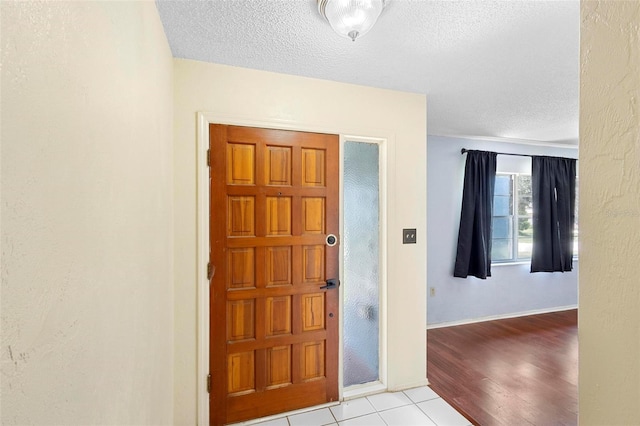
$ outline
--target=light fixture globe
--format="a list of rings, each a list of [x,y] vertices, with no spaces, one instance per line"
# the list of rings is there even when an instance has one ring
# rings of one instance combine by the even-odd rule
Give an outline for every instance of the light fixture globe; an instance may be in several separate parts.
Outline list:
[[[319,13],[325,17],[335,32],[344,37],[350,38],[354,42],[356,38],[364,35],[373,27],[385,6],[386,0],[317,0]]]

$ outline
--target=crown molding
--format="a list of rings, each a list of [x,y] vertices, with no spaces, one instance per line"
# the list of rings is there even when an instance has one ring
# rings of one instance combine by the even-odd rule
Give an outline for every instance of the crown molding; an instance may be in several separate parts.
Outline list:
[[[452,135],[440,134],[428,134],[426,138],[433,137],[440,137],[461,139],[476,140],[524,145],[535,146],[541,146],[558,148],[579,150],[578,140],[574,140],[570,139],[565,142],[540,141],[536,141],[523,139],[511,138],[487,136]]]

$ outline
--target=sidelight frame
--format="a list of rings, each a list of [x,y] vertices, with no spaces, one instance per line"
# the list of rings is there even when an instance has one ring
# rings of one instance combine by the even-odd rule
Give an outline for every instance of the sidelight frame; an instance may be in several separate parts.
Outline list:
[[[379,220],[378,224],[379,230],[379,298],[378,302],[379,330],[379,363],[378,380],[345,388],[343,384],[344,364],[343,356],[344,340],[344,302],[344,297],[341,292],[340,315],[341,319],[340,330],[340,385],[344,399],[350,399],[381,392],[387,390],[387,312],[385,303],[387,288],[387,194],[387,158],[388,140],[385,138],[350,135],[340,135],[340,229],[341,235],[345,235],[344,222],[344,161],[344,147],[346,142],[358,142],[378,145],[379,195]],[[344,281],[344,244],[340,245],[340,272],[342,281]]]

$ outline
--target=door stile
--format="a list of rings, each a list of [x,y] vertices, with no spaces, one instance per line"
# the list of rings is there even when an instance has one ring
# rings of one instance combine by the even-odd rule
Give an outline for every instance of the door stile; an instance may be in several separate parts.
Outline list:
[[[216,327],[226,322],[226,311],[222,309],[215,309],[215,300],[222,300],[225,296],[227,268],[226,262],[219,262],[216,266],[216,273],[212,279],[210,287],[210,314],[211,318],[210,337],[210,374],[213,380],[223,381],[220,383],[212,383],[210,396],[210,410],[212,414],[209,421],[213,424],[222,424],[226,417],[225,384],[227,379],[226,372],[226,344],[223,333],[215,333]],[[224,243],[226,236],[226,227],[217,226],[213,212],[217,211],[221,208],[227,210],[226,183],[226,165],[225,156],[213,155],[214,149],[219,149],[219,140],[226,140],[226,126],[210,126],[210,189],[210,231],[211,239],[210,243],[211,263],[215,259],[221,259],[224,255]]]
[[[337,401],[339,397],[338,371],[339,367],[339,326],[331,327],[327,326],[326,353],[327,353],[326,368],[336,372],[335,374],[326,374],[328,384],[327,401]],[[339,215],[331,215],[327,214],[325,219],[326,223],[325,235],[334,234],[338,240],[334,246],[325,245],[327,262],[326,279],[339,279],[340,236]],[[339,143],[332,149],[327,149],[327,168],[326,201],[327,205],[339,206],[339,180],[340,174]],[[333,318],[329,317],[324,320],[329,325],[331,320],[340,325],[339,304],[339,289],[327,290],[325,315],[333,314]],[[330,180],[330,176],[337,176],[337,180]]]

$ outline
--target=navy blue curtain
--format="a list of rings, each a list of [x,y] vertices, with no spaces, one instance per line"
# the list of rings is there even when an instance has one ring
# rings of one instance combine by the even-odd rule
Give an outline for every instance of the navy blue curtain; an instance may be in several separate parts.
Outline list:
[[[491,274],[492,219],[497,157],[495,152],[478,151],[472,150],[467,152],[463,192],[463,196],[456,258],[454,270],[454,277],[465,278],[469,275],[484,279],[492,275]]]
[[[575,219],[575,197],[576,159],[539,156],[533,156],[532,161],[532,195],[533,217],[533,247],[531,263],[531,272],[563,272],[572,270],[573,250],[573,231]]]

